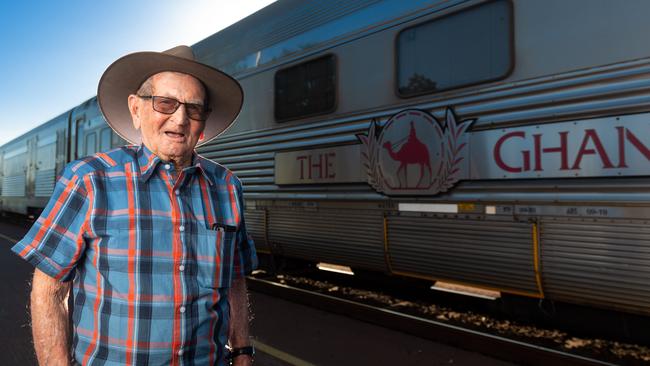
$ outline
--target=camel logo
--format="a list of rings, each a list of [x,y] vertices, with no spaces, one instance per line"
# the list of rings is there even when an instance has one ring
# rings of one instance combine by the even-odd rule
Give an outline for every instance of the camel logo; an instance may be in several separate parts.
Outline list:
[[[449,107],[446,111],[444,124],[428,113],[420,110],[404,110],[391,117],[382,128],[376,120],[372,122],[367,133],[357,135],[362,144],[362,159],[368,175],[368,182],[376,191],[390,195],[433,195],[446,191],[467,174],[462,168],[467,157],[467,137],[465,133],[475,120],[468,120],[457,122],[455,114]]]

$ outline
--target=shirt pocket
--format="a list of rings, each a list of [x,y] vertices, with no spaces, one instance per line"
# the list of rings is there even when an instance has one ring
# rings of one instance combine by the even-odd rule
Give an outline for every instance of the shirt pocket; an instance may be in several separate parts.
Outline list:
[[[198,279],[199,286],[210,288],[230,288],[233,276],[233,261],[236,232],[219,227],[215,230],[199,229],[196,251],[196,259]]]

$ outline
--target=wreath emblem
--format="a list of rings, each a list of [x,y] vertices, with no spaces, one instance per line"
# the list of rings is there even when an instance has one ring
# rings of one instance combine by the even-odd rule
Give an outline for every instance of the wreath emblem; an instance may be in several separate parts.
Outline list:
[[[467,155],[468,138],[465,133],[475,120],[466,120],[459,122],[451,108],[446,108],[444,124],[426,111],[411,109],[402,111],[393,116],[382,127],[379,121],[373,119],[366,134],[356,135],[361,143],[362,162],[366,170],[369,185],[379,192],[389,195],[433,195],[449,190],[461,179],[466,178],[467,172],[464,168]]]

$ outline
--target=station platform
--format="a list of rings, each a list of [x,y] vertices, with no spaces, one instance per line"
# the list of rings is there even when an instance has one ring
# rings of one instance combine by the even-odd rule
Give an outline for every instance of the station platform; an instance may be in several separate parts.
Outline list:
[[[349,365],[467,365],[504,366],[513,364],[497,360],[475,353],[433,342],[338,315],[311,308],[258,293],[252,292],[250,296],[254,317],[251,330],[257,350],[256,365],[268,366]],[[15,223],[0,220],[0,271],[0,327],[0,342],[1,346],[0,365],[17,365],[24,366],[37,365],[33,350],[28,308],[31,275],[33,270],[30,265],[22,261],[9,250],[15,240],[22,237],[28,229]]]

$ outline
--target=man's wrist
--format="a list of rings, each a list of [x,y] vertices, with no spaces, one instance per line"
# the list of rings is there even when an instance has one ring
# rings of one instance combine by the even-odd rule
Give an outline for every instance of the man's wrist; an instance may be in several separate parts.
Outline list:
[[[227,357],[228,359],[232,360],[237,357],[242,356],[249,356],[252,360],[256,351],[252,345],[250,346],[240,347],[234,348],[232,349]]]

